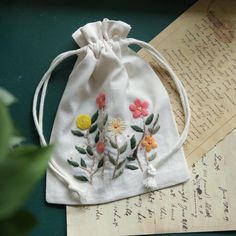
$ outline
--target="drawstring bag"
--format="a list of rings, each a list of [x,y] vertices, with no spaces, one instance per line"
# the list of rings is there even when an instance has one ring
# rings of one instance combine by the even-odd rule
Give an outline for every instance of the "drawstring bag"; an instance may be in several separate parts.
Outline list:
[[[54,152],[50,160],[47,173],[46,188],[46,200],[50,203],[80,205],[105,203],[141,194],[181,183],[189,179],[189,174],[182,146],[187,137],[190,120],[190,110],[187,96],[182,84],[164,58],[159,52],[150,45],[142,41],[127,37],[131,27],[123,21],[105,20],[87,24],[76,31],[72,36],[80,48],[60,54],[52,62],[48,70],[40,82],[35,92],[33,103],[33,119],[43,147],[47,145],[43,132],[43,114],[45,97],[49,79],[53,70],[65,59],[74,55],[78,57],[68,81],[57,111],[49,143],[54,145]],[[128,47],[133,44],[145,48],[169,73],[175,84],[181,100],[185,117],[185,126],[180,136],[179,135],[171,107],[169,97],[159,78],[148,64],[135,52]]]

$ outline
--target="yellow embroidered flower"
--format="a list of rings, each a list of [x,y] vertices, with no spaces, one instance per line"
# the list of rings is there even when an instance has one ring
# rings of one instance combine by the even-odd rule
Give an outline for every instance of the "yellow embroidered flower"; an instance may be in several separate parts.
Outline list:
[[[157,144],[155,140],[152,135],[147,135],[143,138],[142,142],[142,146],[143,146],[145,147],[147,152],[149,152],[153,149],[157,147]]]
[[[76,124],[78,128],[82,130],[86,130],[86,129],[90,128],[91,124],[91,117],[89,115],[85,114],[82,114],[78,116],[76,120]]]
[[[125,124],[125,122],[119,118],[113,118],[109,123],[108,127],[108,131],[112,132],[114,135],[121,134],[123,133],[126,127]]]

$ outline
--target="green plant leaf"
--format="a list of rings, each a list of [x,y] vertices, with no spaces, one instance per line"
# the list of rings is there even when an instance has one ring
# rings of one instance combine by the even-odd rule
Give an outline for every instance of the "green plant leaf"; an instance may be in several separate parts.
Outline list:
[[[138,169],[138,167],[133,165],[128,164],[125,166],[127,169],[134,170]]]
[[[69,159],[67,159],[67,161],[71,166],[75,167],[79,167],[79,163],[71,160]]]
[[[132,161],[136,160],[136,158],[129,156],[126,157],[128,161]]]
[[[120,154],[124,153],[126,151],[127,147],[127,142],[125,142],[119,149]]]
[[[100,132],[98,131],[95,137],[95,142],[96,144],[99,140]]]
[[[152,120],[153,121],[154,116],[153,112],[152,115],[151,113],[147,119],[146,118],[145,124],[147,125],[151,124]]]
[[[159,114],[157,114],[157,116],[153,124],[153,127],[155,127],[159,119]]]
[[[97,124],[95,124],[91,126],[89,130],[89,133],[91,133],[95,132],[97,128]]]
[[[79,137],[84,137],[84,133],[78,130],[71,130],[72,134]]]
[[[138,126],[134,125],[132,125],[131,128],[137,132],[144,132],[143,129]]]
[[[80,165],[85,168],[87,168],[86,162],[85,162],[83,158],[81,158],[80,161]]]
[[[150,157],[146,158],[149,160],[147,161],[152,161],[156,158],[157,154],[158,153],[156,153],[152,154]]]
[[[125,169],[121,169],[121,170],[117,172],[117,174],[113,177],[116,178],[117,178],[123,174],[124,170]]]
[[[125,159],[120,162],[119,163],[117,166],[117,170],[121,168],[126,161],[126,159]]]
[[[116,160],[109,154],[111,153],[108,153],[108,158],[111,163],[116,166],[117,164]]]
[[[91,146],[87,146],[86,150],[89,155],[92,156],[93,156],[92,146],[91,148]]]
[[[82,175],[74,175],[74,179],[75,177],[76,179],[84,182],[88,182],[89,181],[87,177]]]
[[[6,106],[8,106],[16,102],[17,100],[13,95],[6,90],[0,87],[0,101]]]
[[[28,235],[31,230],[37,225],[37,221],[35,217],[29,212],[23,209],[20,209],[8,218],[5,219],[0,221],[0,223],[1,235],[10,236],[24,236]]]
[[[86,150],[83,148],[76,146],[75,145],[76,150],[80,153],[82,154],[86,154]]]
[[[117,149],[118,147],[116,143],[111,139],[109,139],[109,141],[111,145],[114,149]]]
[[[136,139],[134,134],[130,140],[131,149],[134,149],[136,145]]]
[[[97,168],[101,168],[102,167],[104,163],[104,159],[102,158],[99,162]]]
[[[18,209],[24,203],[36,182],[40,179],[45,172],[48,165],[48,161],[51,155],[52,151],[52,147],[50,146],[44,148],[40,148],[33,146],[26,146],[20,147],[14,149],[8,153],[5,160],[1,162],[0,167],[0,184],[1,188],[0,201],[0,219],[7,217]]]
[[[11,148],[15,147],[19,145],[25,140],[24,137],[18,136],[11,136],[10,140],[9,141],[9,147]]]
[[[97,120],[99,114],[98,109],[92,116],[91,121],[93,125]]]
[[[1,127],[0,142],[0,162],[5,159],[5,156],[8,151],[9,146],[10,142],[11,135],[13,131],[13,128],[11,119],[8,111],[6,106],[0,101],[0,123]]]

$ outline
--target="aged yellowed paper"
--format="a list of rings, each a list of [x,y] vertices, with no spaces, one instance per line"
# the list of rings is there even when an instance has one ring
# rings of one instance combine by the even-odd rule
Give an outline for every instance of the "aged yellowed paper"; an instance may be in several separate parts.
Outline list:
[[[186,232],[224,230],[236,230],[236,204],[235,200],[236,192],[236,186],[235,182],[236,176],[236,144],[236,130],[234,130],[212,150],[195,164],[191,169],[191,180],[185,184],[146,194],[136,197],[98,206],[71,207],[67,207],[67,224],[68,236],[74,236],[78,235],[83,236],[92,235],[96,232],[96,236],[125,235],[132,235],[171,232]]]
[[[208,151],[231,130],[236,127],[236,1],[232,0],[201,0],[182,15],[168,27],[151,41],[151,44],[161,52],[169,62],[183,83],[187,91],[190,102],[192,113],[191,127],[188,139],[184,147],[189,167],[198,160],[202,155]],[[146,51],[141,50],[140,55],[150,62],[157,73],[161,74],[162,81],[167,88],[170,95],[174,110],[177,117],[176,121],[179,127],[183,126],[183,115],[179,99],[174,86],[168,76],[158,65]]]

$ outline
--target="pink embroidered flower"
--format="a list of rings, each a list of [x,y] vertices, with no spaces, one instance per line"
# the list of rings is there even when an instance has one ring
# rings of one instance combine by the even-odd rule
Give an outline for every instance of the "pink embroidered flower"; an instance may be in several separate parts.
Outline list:
[[[105,143],[102,141],[98,141],[98,143],[96,145],[96,149],[99,154],[102,154],[105,150]]]
[[[103,109],[105,106],[106,98],[105,93],[101,92],[100,93],[96,99],[96,103],[99,109]]]
[[[149,105],[147,101],[143,101],[143,102],[139,99],[137,98],[134,102],[134,103],[129,106],[130,111],[134,114],[133,115],[134,118],[138,118],[142,116],[147,116],[148,114],[148,113],[147,109]]]

